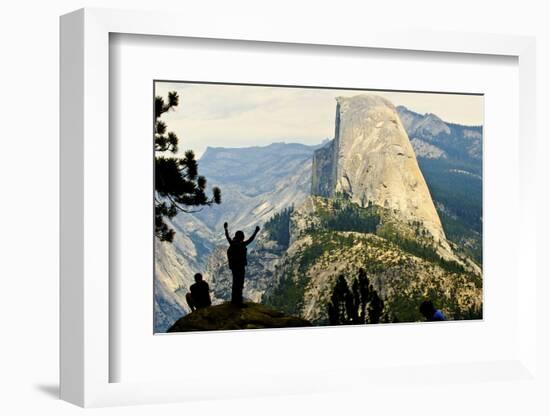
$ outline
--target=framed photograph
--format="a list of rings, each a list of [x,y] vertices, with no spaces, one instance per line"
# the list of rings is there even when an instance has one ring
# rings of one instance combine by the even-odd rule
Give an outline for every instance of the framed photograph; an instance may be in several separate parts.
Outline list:
[[[231,397],[385,389],[397,379],[402,389],[414,383],[429,384],[435,373],[442,380],[461,380],[479,389],[483,383],[505,380],[536,383],[536,323],[528,317],[536,302],[535,218],[527,214],[535,203],[533,186],[535,126],[534,39],[504,35],[401,33],[364,29],[359,36],[313,31],[280,30],[275,26],[251,27],[245,36],[231,32],[231,25],[205,28],[186,15],[83,9],[61,17],[61,398],[84,407]],[[510,228],[510,217],[520,226]]]
[[[154,192],[155,220],[154,333],[179,332],[483,319],[482,249],[483,94],[464,94],[346,89],[166,81],[154,81],[155,112],[155,187]],[[186,137],[185,150],[180,148],[179,137]]]

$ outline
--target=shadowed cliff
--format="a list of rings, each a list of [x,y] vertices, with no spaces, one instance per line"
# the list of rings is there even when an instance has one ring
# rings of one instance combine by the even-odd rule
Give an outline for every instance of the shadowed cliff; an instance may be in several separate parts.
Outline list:
[[[245,308],[240,308],[228,303],[213,306],[195,311],[181,318],[170,327],[167,332],[209,331],[214,330],[254,329],[269,328],[301,327],[312,326],[309,321],[296,317],[287,315],[262,304],[250,303],[245,303]]]

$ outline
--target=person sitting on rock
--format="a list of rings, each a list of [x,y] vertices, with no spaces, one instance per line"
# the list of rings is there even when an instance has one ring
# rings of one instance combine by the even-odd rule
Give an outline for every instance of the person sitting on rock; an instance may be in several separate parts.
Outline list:
[[[210,306],[211,304],[211,300],[209,290],[209,286],[207,282],[203,280],[202,274],[196,273],[194,277],[195,283],[190,286],[190,291],[186,295],[186,300],[191,310],[192,311]]]
[[[421,304],[419,309],[421,314],[425,317],[426,321],[445,321],[446,317],[441,310],[435,308],[431,300],[425,300]]]
[[[247,247],[255,238],[260,229],[258,225],[250,238],[246,241],[243,231],[237,231],[233,239],[229,235],[227,222],[224,223],[225,236],[230,245],[227,251],[228,263],[233,275],[232,290],[231,303],[235,305],[242,306],[243,304],[242,294],[244,285],[245,272],[245,268],[247,265]]]

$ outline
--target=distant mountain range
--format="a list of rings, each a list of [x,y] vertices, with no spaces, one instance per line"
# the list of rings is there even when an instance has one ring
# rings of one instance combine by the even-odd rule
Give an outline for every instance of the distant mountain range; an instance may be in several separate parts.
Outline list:
[[[226,221],[235,229],[254,228],[258,222],[262,223],[284,208],[302,200],[310,193],[312,153],[320,146],[310,146],[292,143],[275,143],[262,147],[234,148],[207,148],[199,162],[201,174],[208,178],[209,183],[220,187],[223,191],[223,204],[202,211],[195,216],[211,229],[220,229]]]
[[[451,159],[463,163],[471,163],[477,167],[481,168],[482,150],[482,126],[466,126],[445,122],[436,115],[431,113],[422,115],[412,111],[403,106],[398,106],[396,109],[411,141],[415,141],[429,145],[439,149],[443,153],[438,157]],[[420,150],[416,157],[432,158],[431,156],[424,153]]]
[[[199,162],[199,172],[207,178],[210,186],[219,186],[222,190],[222,203],[192,215],[177,215],[170,224],[177,231],[174,244],[155,242],[155,332],[164,332],[179,318],[188,312],[184,297],[196,271],[202,271],[214,291],[214,304],[227,298],[230,288],[230,275],[225,264],[225,243],[223,233],[223,222],[227,221],[232,231],[241,229],[248,235],[256,225],[268,223],[274,215],[289,207],[299,207],[310,197],[312,188],[312,161],[315,150],[331,145],[326,142],[313,147],[300,144],[277,143],[262,147],[234,148],[208,148]],[[481,266],[482,192],[482,127],[462,126],[445,122],[433,114],[422,115],[398,106],[396,111],[412,145],[447,238],[460,253],[473,259]],[[263,229],[250,256],[249,275],[245,288],[245,295],[256,302],[269,298],[273,301],[277,289],[271,286],[287,248],[275,243],[269,230]],[[302,208],[301,214],[305,219],[308,215]],[[325,206],[323,201],[317,201],[318,206]],[[316,316],[309,314],[308,319]]]

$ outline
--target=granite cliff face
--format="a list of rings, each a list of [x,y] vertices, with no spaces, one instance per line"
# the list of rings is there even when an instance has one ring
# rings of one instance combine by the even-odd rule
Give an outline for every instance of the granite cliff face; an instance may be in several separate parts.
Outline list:
[[[312,170],[312,194],[325,197],[331,197],[339,193],[347,195],[358,205],[365,207],[371,204],[394,210],[404,221],[420,221],[424,227],[442,247],[444,252],[450,250],[439,218],[426,183],[418,165],[414,151],[397,111],[391,102],[379,96],[365,94],[352,97],[337,97],[335,138],[332,142],[315,152]]]

